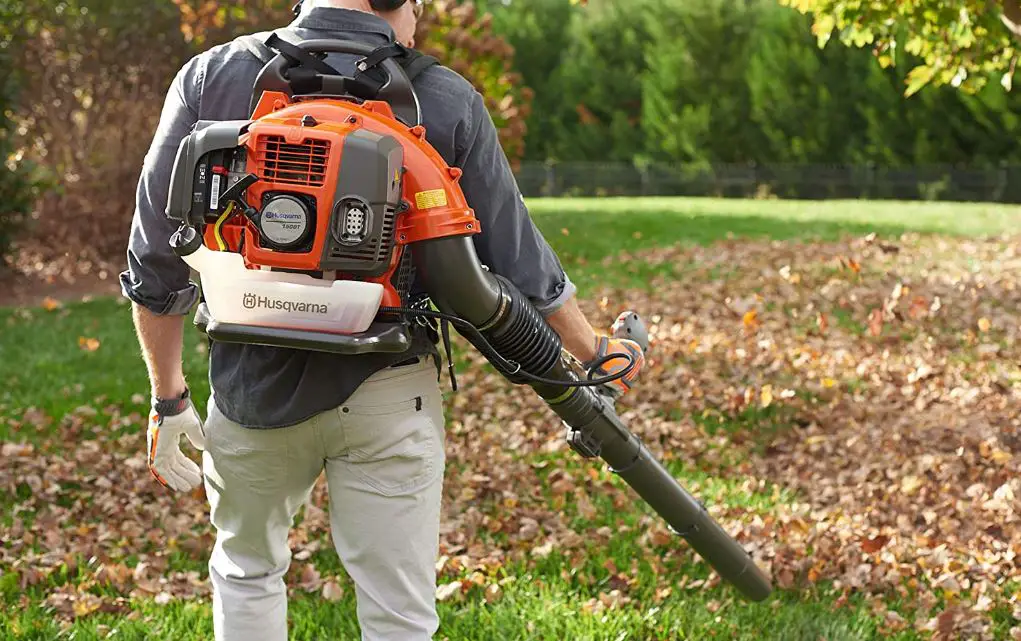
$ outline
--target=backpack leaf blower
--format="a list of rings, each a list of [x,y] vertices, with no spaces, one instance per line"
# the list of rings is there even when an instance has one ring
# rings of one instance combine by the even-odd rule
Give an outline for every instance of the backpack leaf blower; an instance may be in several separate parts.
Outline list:
[[[602,459],[724,578],[751,600],[763,600],[772,592],[769,580],[748,554],[673,477],[622,422],[605,392],[607,382],[628,372],[600,378],[579,370],[578,362],[563,350],[561,339],[532,304],[509,280],[486,269],[477,255],[471,236],[485,232],[457,184],[461,171],[448,165],[426,139],[411,78],[424,67],[420,55],[395,43],[377,49],[348,41],[312,40],[293,45],[273,36],[265,43],[278,53],[265,65],[255,86],[250,120],[203,123],[180,143],[166,215],[182,224],[170,241],[177,254],[200,274],[203,296],[194,321],[212,340],[349,354],[407,351],[413,323],[448,321],[512,384],[529,385],[564,422],[570,447],[581,457]],[[344,76],[324,63],[322,54],[332,52],[361,55],[355,76]],[[625,312],[615,326],[648,345],[639,316]],[[412,279],[419,279],[428,297],[413,299]]]

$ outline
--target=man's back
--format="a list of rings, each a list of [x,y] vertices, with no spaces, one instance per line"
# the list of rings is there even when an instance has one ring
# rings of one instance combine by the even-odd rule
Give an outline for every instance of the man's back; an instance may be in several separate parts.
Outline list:
[[[428,141],[449,165],[463,168],[461,186],[483,229],[474,239],[480,259],[497,273],[507,276],[542,310],[553,310],[575,292],[558,260],[529,219],[482,97],[465,79],[446,67],[435,65],[424,70],[414,81]],[[169,177],[180,140],[200,121],[248,120],[254,84],[270,53],[259,44],[270,34],[262,32],[214,48],[192,59],[179,73],[171,90],[139,185],[138,204],[128,252],[129,270],[122,275],[122,288],[128,297],[159,314],[185,313],[195,297],[186,266],[173,256],[163,241],[175,230],[173,224],[160,216],[166,205]],[[411,351],[400,354],[369,354],[352,356],[213,342],[210,355],[210,380],[217,406],[230,419],[250,427],[279,427],[295,424],[340,404],[373,372],[416,356],[436,354],[436,348],[423,332],[418,332]],[[369,13],[333,8],[314,8],[276,33],[293,44],[308,39],[348,39],[379,47],[392,41],[393,33],[386,22]],[[341,73],[353,75],[356,55],[330,54],[325,61]]]
[[[122,291],[130,300],[154,395],[146,434],[147,462],[154,477],[176,491],[189,491],[203,480],[217,537],[208,564],[213,593],[213,628],[216,641],[284,641],[288,636],[286,575],[292,558],[288,538],[295,517],[323,473],[329,494],[330,534],[341,563],[354,582],[359,626],[365,641],[427,641],[438,629],[435,562],[439,552],[442,491],[446,458],[443,400],[438,374],[428,362],[406,363],[410,357],[436,353],[436,346],[420,331],[410,353],[349,356],[212,341],[210,357],[211,398],[204,423],[193,405],[181,367],[182,329],[199,295],[186,263],[168,246],[178,224],[166,216],[170,180],[181,141],[203,121],[248,120],[254,82],[270,55],[255,40],[243,39],[216,48],[189,61],[170,88],[151,149],[141,173],[127,256],[129,268],[121,274]],[[486,312],[500,318],[508,343],[536,326],[533,311],[545,317],[568,351],[583,362],[604,363],[610,351],[634,358],[640,346],[597,336],[573,299],[575,291],[554,253],[530,219],[482,96],[452,70],[432,65],[414,81],[429,141],[450,166],[461,170],[459,185],[479,224],[471,238],[479,262],[514,286],[513,304]],[[416,4],[400,0],[318,0],[332,6],[307,9],[292,26],[278,31],[284,40],[349,39],[370,45],[386,45],[398,32],[402,43],[411,43]],[[456,291],[461,303],[475,295],[456,286],[471,282],[470,273],[430,270],[427,290],[445,305]],[[410,251],[469,253],[463,239],[452,239],[455,244],[410,245]],[[182,436],[204,450],[201,470],[180,450]],[[326,61],[341,73],[353,75],[354,56],[332,55]]]
[[[250,117],[249,108],[252,90],[258,75],[272,51],[258,46],[270,33],[266,32],[242,37],[209,50],[192,60],[185,72],[201,92],[202,100],[198,107],[198,120],[242,120]],[[456,136],[465,134],[471,118],[470,111],[475,90],[465,79],[448,68],[438,64],[428,68],[416,77],[413,84],[419,100],[429,143],[436,148],[449,165],[456,162]],[[293,25],[274,32],[292,43],[313,39],[335,39],[352,40],[374,46],[384,46],[389,40],[384,23],[368,14],[338,17],[318,8],[307,19],[300,19]],[[351,75],[355,73],[354,63],[360,57],[348,54],[330,54],[325,61],[342,74]]]

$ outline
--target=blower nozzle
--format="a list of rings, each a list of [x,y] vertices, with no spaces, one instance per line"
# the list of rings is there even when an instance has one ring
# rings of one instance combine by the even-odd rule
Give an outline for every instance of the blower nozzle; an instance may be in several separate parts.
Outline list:
[[[507,280],[482,269],[469,237],[432,240],[416,244],[415,262],[435,305],[443,312],[463,319],[476,329],[465,332],[462,325],[454,325],[512,383],[530,385],[562,420],[567,429],[569,445],[584,458],[600,458],[643,499],[725,579],[752,601],[762,601],[771,594],[771,582],[741,545],[716,523],[702,503],[690,495],[623,423],[612,406],[612,401],[587,381],[581,380],[563,353],[561,340],[529,300]],[[648,332],[636,312],[624,312],[613,325],[614,334],[637,341],[645,350],[649,345]]]

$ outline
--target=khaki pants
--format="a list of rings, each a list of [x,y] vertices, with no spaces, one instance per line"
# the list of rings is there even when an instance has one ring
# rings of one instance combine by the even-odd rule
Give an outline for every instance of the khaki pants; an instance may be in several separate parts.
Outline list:
[[[214,633],[217,641],[287,641],[287,605],[284,579],[291,559],[287,536],[297,510],[307,499],[318,476],[325,469],[329,489],[331,532],[337,554],[355,584],[358,616],[363,641],[415,641],[431,639],[438,626],[435,604],[435,564],[438,554],[440,503],[445,460],[442,398],[433,363],[423,358],[418,364],[384,370],[373,376],[342,406],[293,427],[265,430],[243,428],[225,418],[210,401],[203,458],[206,490],[217,535],[209,566],[213,592]]]

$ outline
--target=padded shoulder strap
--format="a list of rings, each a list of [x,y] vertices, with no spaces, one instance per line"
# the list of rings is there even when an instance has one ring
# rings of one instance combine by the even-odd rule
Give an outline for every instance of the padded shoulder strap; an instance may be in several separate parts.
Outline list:
[[[261,62],[265,64],[272,60],[278,54],[266,45],[266,40],[276,33],[265,33],[261,34],[244,35],[238,38],[237,42],[241,44]]]
[[[439,63],[438,59],[432,56],[424,54],[414,49],[409,49],[404,57],[398,60],[409,79],[414,81],[416,77],[428,68]]]
[[[394,57],[399,64],[403,67],[408,78],[412,81],[429,67],[440,64],[438,59],[433,56],[427,55],[415,49],[410,49],[397,44],[393,43],[379,48],[377,54],[366,60],[370,66],[374,66],[384,57]],[[281,42],[284,47],[291,46],[300,53],[300,49],[294,48],[294,43],[282,38],[279,31],[242,36],[238,39],[244,46],[264,64],[272,60],[278,53],[269,44],[282,51]],[[326,73],[338,73],[331,68]]]

